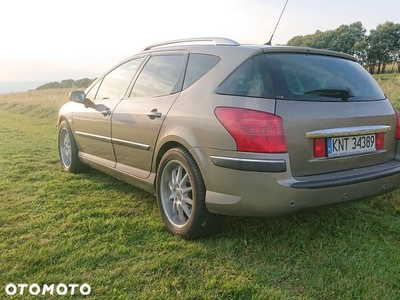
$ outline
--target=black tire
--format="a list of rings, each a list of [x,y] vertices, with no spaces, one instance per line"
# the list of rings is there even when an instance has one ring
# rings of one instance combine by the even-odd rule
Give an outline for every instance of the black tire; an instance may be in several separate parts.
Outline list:
[[[79,173],[84,171],[88,167],[83,163],[81,162],[78,156],[78,149],[74,137],[68,124],[66,121],[62,121],[59,126],[58,131],[58,147],[60,159],[63,168],[66,172],[75,173]]]
[[[160,162],[158,169],[156,181],[156,187],[157,201],[162,219],[168,231],[185,239],[194,239],[206,236],[220,230],[222,223],[222,219],[218,216],[209,212],[206,207],[205,202],[206,189],[199,169],[195,161],[188,151],[182,148],[173,148],[165,153]]]

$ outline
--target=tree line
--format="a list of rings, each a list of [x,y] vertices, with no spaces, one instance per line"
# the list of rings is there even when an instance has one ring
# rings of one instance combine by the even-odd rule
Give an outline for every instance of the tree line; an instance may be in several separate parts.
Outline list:
[[[336,29],[323,32],[318,30],[313,34],[302,36],[297,36],[288,41],[287,46],[301,46],[332,50],[347,53],[356,57],[363,66],[368,69],[370,73],[384,73],[388,71],[386,66],[391,66],[390,70],[392,73],[397,65],[397,72],[400,72],[400,24],[392,22],[388,22],[379,25],[374,29],[371,30],[367,36],[367,30],[363,27],[362,23],[359,21],[348,25],[342,25]]]
[[[53,89],[66,88],[72,89],[75,88],[87,88],[94,80],[95,79],[84,78],[82,79],[76,80],[70,79],[62,80],[61,82],[57,82],[57,81],[47,83],[36,88],[35,90]]]

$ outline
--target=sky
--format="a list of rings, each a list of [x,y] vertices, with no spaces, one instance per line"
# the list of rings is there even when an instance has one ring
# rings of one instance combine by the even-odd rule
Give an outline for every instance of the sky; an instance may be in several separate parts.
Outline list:
[[[240,43],[264,43],[269,40],[286,0],[137,0],[105,0],[101,1],[81,0],[56,1],[52,0],[13,0],[2,2],[0,20],[0,82],[19,81],[58,81],[69,79],[93,78],[97,77],[122,60],[138,52],[146,46],[158,42],[176,39],[211,36],[230,38]],[[311,34],[318,30],[324,31],[335,29],[341,25],[361,21],[367,32],[386,21],[400,23],[400,0],[289,0],[288,4],[273,39],[273,44],[284,44],[294,36]]]

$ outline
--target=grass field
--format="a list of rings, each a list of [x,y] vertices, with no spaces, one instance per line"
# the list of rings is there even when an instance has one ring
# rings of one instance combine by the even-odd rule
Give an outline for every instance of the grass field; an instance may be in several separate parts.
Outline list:
[[[185,241],[166,232],[159,216],[155,199],[152,195],[94,170],[85,174],[75,175],[62,172],[58,158],[55,122],[58,107],[67,100],[68,90],[48,90],[0,96],[0,109],[2,116],[0,123],[0,299],[20,299],[48,298],[49,296],[31,296],[25,291],[24,295],[7,296],[5,289],[8,284],[48,285],[89,283],[92,292],[85,299],[400,299],[400,195],[398,191],[379,198],[300,215],[282,218],[226,218],[222,233],[196,241]],[[395,105],[400,108],[400,75],[390,74],[375,77]],[[55,299],[78,299],[83,296],[54,296]]]

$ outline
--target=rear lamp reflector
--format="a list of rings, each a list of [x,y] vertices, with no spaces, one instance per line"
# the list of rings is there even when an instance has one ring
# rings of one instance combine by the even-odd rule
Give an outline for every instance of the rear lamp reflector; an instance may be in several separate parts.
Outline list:
[[[376,149],[379,150],[380,150],[384,148],[384,133],[377,133],[376,136]]]
[[[318,138],[314,139],[314,157],[325,157],[327,156],[326,147],[326,143],[325,138]]]
[[[283,125],[283,121],[279,116],[265,112],[247,109],[230,107],[217,107],[215,110],[215,114],[217,118],[234,139],[236,143],[238,151],[248,152],[271,153],[282,153],[287,152],[286,136],[285,135]]]

